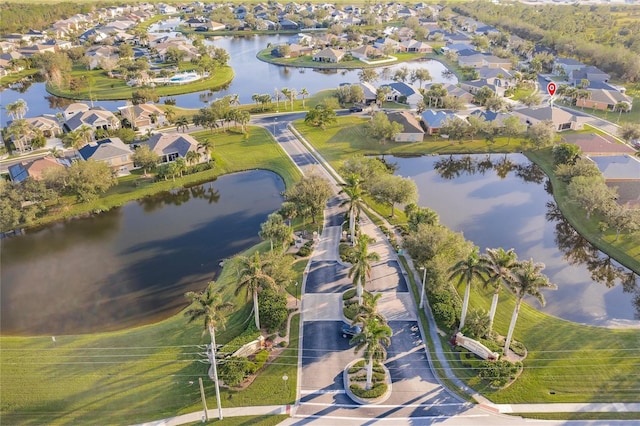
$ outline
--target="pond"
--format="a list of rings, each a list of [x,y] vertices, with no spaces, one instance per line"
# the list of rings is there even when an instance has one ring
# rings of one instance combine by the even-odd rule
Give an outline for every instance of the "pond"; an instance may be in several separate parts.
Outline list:
[[[530,301],[532,305],[544,312],[570,321],[601,326],[640,326],[640,291],[637,284],[637,276],[596,249],[577,233],[565,220],[555,204],[545,174],[522,154],[501,155],[434,156],[414,158],[393,158],[398,167],[397,174],[414,179],[419,189],[419,205],[434,209],[439,215],[442,223],[456,231],[461,231],[483,251],[488,247],[514,248],[520,259],[532,259],[546,265],[544,272],[559,288],[555,291],[543,291],[547,304],[541,309],[536,301]]]
[[[93,217],[71,220],[28,232],[23,235],[0,240],[2,247],[0,290],[2,335],[75,334],[117,329],[153,322],[170,316],[185,306],[184,292],[201,289],[220,271],[219,262],[248,248],[259,241],[258,232],[267,215],[278,209],[283,199],[284,184],[278,175],[267,171],[250,171],[220,177],[215,181],[142,199]]]
[[[342,83],[353,83],[358,81],[358,70],[331,70],[319,71],[274,65],[257,60],[256,54],[268,45],[286,42],[290,35],[254,35],[246,37],[218,37],[207,42],[227,50],[230,55],[230,66],[234,69],[235,77],[228,87],[214,92],[206,91],[170,97],[176,100],[177,106],[187,108],[200,108],[212,100],[230,94],[238,94],[242,103],[252,103],[251,96],[256,93],[270,93],[273,97],[274,89],[293,88],[299,91],[304,87],[311,94],[321,90],[336,88]],[[5,126],[8,119],[4,106],[23,98],[27,103],[29,110],[26,116],[31,117],[43,114],[54,114],[64,108],[68,102],[49,95],[43,82],[34,82],[23,86],[17,86],[13,89],[5,89],[0,96],[0,105],[2,109],[0,116],[0,126]],[[393,70],[406,65],[409,69],[425,68],[429,70],[434,82],[458,82],[455,76],[445,77],[441,74],[447,69],[438,61],[430,60],[399,64],[389,67]],[[97,101],[93,104],[115,112],[119,106],[125,106],[125,101]]]

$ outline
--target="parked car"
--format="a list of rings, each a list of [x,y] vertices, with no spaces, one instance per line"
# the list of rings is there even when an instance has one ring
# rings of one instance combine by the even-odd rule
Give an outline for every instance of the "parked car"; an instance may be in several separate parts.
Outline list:
[[[362,330],[360,326],[356,325],[350,326],[352,325],[347,324],[343,324],[342,329],[342,334],[343,338],[350,337],[361,333]]]
[[[359,106],[353,106],[349,108],[350,113],[351,112],[362,112],[363,110],[363,108]]]

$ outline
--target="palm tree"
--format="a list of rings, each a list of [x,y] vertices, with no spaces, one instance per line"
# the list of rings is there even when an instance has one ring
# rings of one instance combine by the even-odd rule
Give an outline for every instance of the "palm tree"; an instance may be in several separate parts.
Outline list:
[[[166,106],[164,109],[164,114],[168,122],[171,123],[176,113],[174,108],[170,106]]]
[[[188,292],[184,295],[191,303],[197,305],[187,310],[185,314],[189,319],[189,323],[202,318],[204,321],[204,330],[208,330],[211,338],[211,368],[209,372],[209,376],[215,383],[216,396],[219,414],[219,419],[222,419],[222,413],[219,388],[218,380],[216,356],[217,349],[215,337],[215,326],[224,327],[226,320],[226,313],[233,308],[233,304],[229,302],[222,302],[220,295],[214,291],[215,283],[210,281],[204,292],[197,293],[193,292]]]
[[[506,251],[502,248],[496,249],[487,249],[485,257],[489,273],[488,280],[484,280],[484,287],[491,286],[494,290],[489,316],[489,331],[491,331],[499,297],[499,294],[503,284],[509,286],[513,278],[512,272],[518,264],[517,256],[513,248]]]
[[[364,350],[363,356],[367,361],[366,385],[365,389],[371,389],[372,385],[373,367],[374,361],[385,361],[387,354],[386,347],[390,347],[392,332],[391,328],[387,325],[374,320],[365,323],[361,332],[353,337],[350,342],[356,345],[354,352],[357,353]]]
[[[237,120],[239,124],[240,123],[243,134],[244,133],[246,132],[246,125],[249,123],[250,119],[250,113],[247,111],[239,111],[237,116]]]
[[[348,205],[350,225],[350,232],[352,245],[355,241],[355,225],[356,217],[359,216],[364,201],[363,197],[366,195],[366,191],[362,186],[364,180],[357,174],[351,174],[346,177],[345,183],[340,184],[341,188],[340,194],[347,194],[348,199],[342,202],[340,206]]]
[[[294,101],[297,95],[297,92],[295,88],[293,88],[289,90],[289,97],[291,109],[291,111],[293,111],[294,105]]]
[[[83,124],[77,131],[80,135],[83,140],[84,140],[85,144],[87,144],[91,141],[93,130],[93,128],[85,124]]]
[[[358,310],[352,321],[352,325],[361,324],[365,324],[372,320],[377,321],[382,324],[386,324],[386,318],[377,311],[377,304],[383,293],[370,294],[372,293],[363,293],[363,301],[362,305],[359,305]]]
[[[198,162],[200,158],[201,154],[199,152],[195,151],[188,151],[186,154],[185,159],[189,165],[191,165]]]
[[[252,297],[253,301],[253,308],[255,315],[255,325],[260,330],[258,299],[258,291],[265,286],[273,287],[276,285],[275,280],[263,271],[264,263],[260,258],[260,254],[256,251],[253,257],[247,257],[241,256],[236,260],[239,264],[238,275],[238,286],[235,291],[236,296],[244,289],[246,290],[247,299]]]
[[[174,163],[177,173],[182,177],[187,168],[187,165],[185,159],[180,157],[176,159]]]
[[[274,100],[275,100],[277,105],[276,108],[277,109],[279,109],[279,102],[281,98],[282,100],[282,95],[280,91],[276,88],[274,90]]]
[[[362,294],[367,280],[371,275],[371,263],[380,260],[380,256],[376,252],[368,253],[368,244],[370,241],[370,237],[366,234],[360,234],[357,240],[353,252],[353,264],[348,273],[348,277],[353,279],[353,283],[357,289],[358,301],[361,306],[362,304]]]
[[[175,123],[176,125],[176,131],[180,132],[181,127],[184,133],[184,130],[189,128],[189,122],[187,118],[188,117],[182,116],[177,119]]]
[[[546,267],[543,263],[534,263],[532,259],[520,264],[513,274],[513,279],[509,285],[510,289],[515,293],[517,300],[512,316],[503,352],[506,355],[509,349],[513,333],[522,301],[525,295],[530,295],[535,297],[543,307],[545,304],[544,296],[540,292],[540,288],[546,288],[557,289],[556,285],[549,282],[548,278],[540,272]]]
[[[14,102],[7,104],[6,107],[7,113],[14,119],[22,119],[28,110],[27,103],[23,99],[19,99]]]
[[[483,280],[484,280],[483,273],[487,273],[486,261],[478,255],[479,248],[475,245],[471,252],[466,258],[459,261],[449,269],[451,279],[459,278],[458,284],[466,281],[465,293],[464,296],[460,323],[459,330],[463,329],[467,312],[472,281],[475,276]]]
[[[27,137],[30,132],[30,127],[25,119],[21,118],[13,120],[7,130],[17,150],[24,153],[26,147]]]
[[[620,121],[621,115],[623,112],[627,113],[630,109],[630,104],[626,102],[622,101],[621,102],[617,102],[614,106],[614,112],[617,111],[619,112],[619,116],[617,120],[617,124]]]
[[[287,102],[291,97],[291,91],[287,88],[283,88],[282,90],[281,88],[281,93],[283,96],[285,105],[284,108],[288,107],[287,106]]]
[[[302,98],[303,106],[304,109],[305,107],[305,99],[309,94],[308,90],[306,88],[302,88],[299,94]]]

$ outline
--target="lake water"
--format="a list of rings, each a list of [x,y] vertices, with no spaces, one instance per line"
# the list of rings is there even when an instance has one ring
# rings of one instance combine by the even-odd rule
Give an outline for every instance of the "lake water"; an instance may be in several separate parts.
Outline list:
[[[576,232],[562,217],[549,193],[544,174],[522,154],[509,155],[435,156],[415,158],[392,158],[399,166],[397,174],[414,178],[419,188],[419,205],[434,209],[439,215],[441,222],[455,231],[461,231],[483,251],[488,247],[514,248],[520,259],[532,259],[546,265],[544,272],[559,288],[555,291],[544,291],[547,305],[541,309],[536,301],[531,304],[544,312],[575,322],[596,325],[631,325],[640,327],[640,291],[635,280],[636,276],[594,248]]]
[[[210,40],[209,43],[227,50],[230,55],[229,65],[234,69],[235,77],[228,87],[212,93],[207,91],[175,96],[177,106],[188,108],[200,108],[212,100],[228,94],[238,94],[242,103],[252,103],[251,96],[256,93],[270,93],[273,97],[274,89],[293,88],[299,91],[304,87],[311,94],[321,90],[336,88],[342,83],[353,83],[358,81],[358,70],[332,70],[320,71],[279,66],[263,62],[256,58],[256,54],[266,47],[268,43],[276,44],[286,42],[290,35],[256,35],[245,37],[220,37]],[[31,117],[43,114],[54,114],[64,108],[64,101],[57,105],[55,99],[51,102],[44,98],[51,96],[46,92],[45,83],[34,82],[22,93],[18,90],[8,89],[0,92],[0,106],[2,110],[0,117],[0,126],[5,126],[8,119],[4,106],[21,98],[27,102],[29,110],[26,116]],[[442,63],[432,60],[399,64],[389,67],[393,70],[406,65],[409,69],[425,68],[429,70],[434,82],[457,82],[456,76],[444,77],[441,73],[447,69]],[[126,101],[98,101],[93,104],[114,111],[120,106],[124,106]]]
[[[115,329],[152,322],[168,317],[185,306],[184,292],[192,290],[201,290],[219,270],[220,260],[241,252],[259,241],[258,232],[267,215],[278,209],[282,201],[283,182],[278,175],[267,171],[251,171],[224,176],[206,184],[149,197],[93,217],[72,220],[28,232],[24,235],[0,240],[2,257],[0,270],[1,335],[26,334],[73,334]]]

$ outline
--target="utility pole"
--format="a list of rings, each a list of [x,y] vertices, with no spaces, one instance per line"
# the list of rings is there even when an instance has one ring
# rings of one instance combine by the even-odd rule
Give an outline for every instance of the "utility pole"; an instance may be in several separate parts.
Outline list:
[[[200,389],[202,402],[203,406],[205,422],[209,420],[208,414],[208,411],[206,403],[205,395],[202,378],[200,376],[199,379],[198,377]]]

